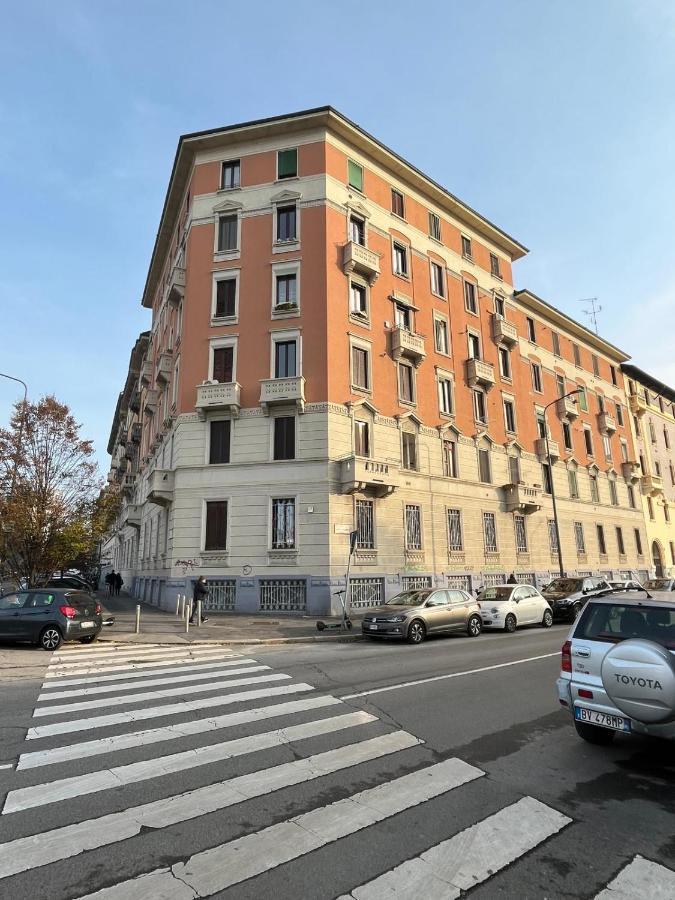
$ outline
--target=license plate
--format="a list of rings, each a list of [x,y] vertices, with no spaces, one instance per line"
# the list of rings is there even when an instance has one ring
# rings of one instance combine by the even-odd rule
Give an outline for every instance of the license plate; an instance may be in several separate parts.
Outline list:
[[[376,624],[368,624],[367,628],[368,627],[371,630],[376,630],[378,629],[378,625]]]
[[[85,621],[80,623],[80,627],[83,628],[93,628],[95,623],[91,621]]]
[[[626,732],[631,732],[631,727],[630,720],[623,717],[606,713],[602,711],[576,706],[574,707],[574,716],[577,721],[585,722],[614,730]]]

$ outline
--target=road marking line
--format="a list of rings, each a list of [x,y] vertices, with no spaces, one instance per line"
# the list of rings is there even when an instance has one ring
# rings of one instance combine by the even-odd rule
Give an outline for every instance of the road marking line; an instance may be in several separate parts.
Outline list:
[[[416,746],[423,742],[402,730],[383,736],[345,746],[299,760],[214,783],[198,789],[71,825],[13,840],[0,845],[0,879],[75,856],[88,850],[110,845],[138,835],[143,828],[158,829],[187,821],[284,788],[299,784]]]
[[[118,735],[105,738],[21,754],[17,766],[17,770],[23,770],[133,748],[178,739],[192,735],[205,733],[230,727],[337,705],[345,705],[337,697],[329,696],[315,696],[213,717],[191,721],[179,724]]]
[[[101,654],[115,652],[125,648],[125,643],[109,645],[105,644],[98,644],[94,647],[72,646],[67,645],[62,647],[58,652],[54,653],[52,658],[61,658],[65,656],[78,655],[89,655],[93,653]],[[137,646],[142,649],[150,649],[159,648],[163,645],[156,643],[141,643],[139,642]]]
[[[0,765],[0,770],[3,770],[15,768],[13,763],[10,764],[4,764]]]
[[[454,758],[401,777],[245,836],[194,855],[185,863],[177,863],[169,869],[161,869],[89,895],[79,900],[146,900],[148,884],[152,884],[153,896],[199,898],[210,896],[297,858],[421,804],[482,776],[482,771],[458,759]],[[176,881],[182,882],[189,891],[176,895],[174,885]]]
[[[675,895],[675,874],[673,870],[637,855],[630,864],[624,867],[602,892],[595,896],[595,900],[634,900],[639,897],[644,897],[650,900],[671,900]]]
[[[65,670],[52,672],[48,670],[45,675],[45,681],[42,688],[49,687],[48,679],[52,679],[54,684],[58,684],[61,679],[69,679],[73,676],[93,676],[98,674],[100,678],[108,677],[107,673],[114,672],[129,672],[161,666],[192,664],[196,665],[204,661],[232,659],[236,662],[240,658],[236,655],[215,655],[213,651],[195,656],[182,654],[173,658],[169,657],[143,662],[128,661],[118,665],[109,665],[104,668],[98,667],[79,668],[69,671]]]
[[[571,819],[531,797],[526,797],[431,848],[417,857],[406,861],[375,879],[356,888],[337,900],[382,900],[389,897],[412,900],[422,897],[432,897],[453,900],[507,866],[570,823]]]
[[[224,676],[220,676],[217,680],[204,685],[193,685],[162,690],[145,692],[119,697],[107,697],[96,700],[71,703],[47,707],[36,708],[33,713],[33,718],[57,715],[90,709],[100,709],[103,704],[107,707],[139,703],[148,700],[152,701],[170,697],[181,696],[218,690],[224,688],[291,679],[290,675],[282,673],[274,673],[267,675],[225,680]]]
[[[561,655],[559,651],[556,652],[540,655],[465,671],[430,677],[360,692],[343,695],[340,698],[344,700],[352,699],[409,687],[486,672],[521,664],[553,657]]]
[[[220,657],[208,657],[203,661],[187,662],[183,660],[167,661],[166,667],[138,672],[134,670],[111,675],[59,679],[42,685],[41,689],[50,691],[56,689],[77,685],[110,683],[135,678],[148,678],[156,675],[171,674],[179,677],[184,673],[200,670],[206,671],[246,664],[256,664],[257,660],[246,658],[229,659],[223,662]],[[161,665],[159,662],[149,664],[140,664],[135,668],[144,668],[150,666]],[[175,669],[176,665],[182,665],[183,669]]]
[[[104,662],[111,657],[135,654],[159,654],[167,652],[184,651],[194,649],[188,644],[159,646],[159,645],[146,646],[127,643],[113,648],[75,651],[53,656],[50,661],[54,665],[62,663],[71,664],[80,661],[89,661],[99,659]]]
[[[66,699],[70,697],[84,697],[114,692],[137,691],[142,688],[172,684],[184,684],[214,677],[214,670],[219,670],[232,664],[227,662],[210,666],[208,671],[193,673],[172,673],[172,677],[154,678],[149,678],[141,683],[136,682],[111,684],[95,687],[77,688],[70,690],[52,691],[38,695],[37,703],[59,699]],[[271,666],[256,664],[229,669],[223,672],[215,671],[218,676],[270,671]]]
[[[108,654],[104,657],[95,657],[73,661],[61,661],[50,663],[49,671],[74,671],[87,666],[104,670],[110,665],[117,662],[145,661],[175,658],[179,656],[196,657],[206,654],[211,654],[215,652],[213,648],[204,647],[202,648],[177,648],[173,650],[166,649],[143,652],[128,651],[112,654]],[[233,655],[232,651],[222,650],[220,651],[225,658]]]
[[[36,726],[29,729],[25,740],[31,740],[63,734],[128,723],[154,718],[185,714],[200,709],[214,709],[220,706],[299,692],[313,691],[314,687],[305,683],[294,684],[240,692],[229,694],[221,694],[211,697],[136,710]]]

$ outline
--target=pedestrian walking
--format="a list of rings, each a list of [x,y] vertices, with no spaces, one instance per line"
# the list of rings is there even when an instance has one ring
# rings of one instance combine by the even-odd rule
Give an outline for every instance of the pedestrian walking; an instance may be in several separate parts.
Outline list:
[[[119,572],[115,574],[114,579],[115,596],[119,596],[122,585],[123,586],[124,582],[120,573]]]
[[[515,573],[512,572],[507,580],[506,584],[517,584],[518,582],[516,578]]]
[[[105,582],[107,586],[108,594],[109,596],[113,596],[114,592],[115,578],[115,573],[112,569],[111,572],[107,573],[105,577]]]
[[[195,617],[197,610],[197,603],[200,599],[202,602],[202,609],[208,597],[209,592],[205,576],[201,575],[194,585],[192,604],[190,617],[189,620],[190,624],[195,624]],[[204,622],[208,621],[207,617],[203,615],[201,621]]]

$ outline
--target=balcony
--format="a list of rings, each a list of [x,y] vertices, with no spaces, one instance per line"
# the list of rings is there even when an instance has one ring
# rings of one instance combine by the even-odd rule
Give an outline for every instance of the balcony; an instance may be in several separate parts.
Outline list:
[[[197,399],[195,407],[201,420],[205,420],[207,411],[226,411],[233,417],[238,416],[240,408],[240,385],[236,382],[203,384],[197,386]]]
[[[515,346],[518,342],[518,335],[516,327],[501,316],[494,315],[492,321],[492,336],[496,343],[501,343],[507,346]]]
[[[663,481],[662,477],[653,473],[650,473],[642,476],[642,485],[645,493],[652,494],[662,493],[663,489]]]
[[[378,254],[371,250],[353,241],[349,241],[344,247],[343,264],[343,272],[348,275],[355,272],[365,277],[371,286],[375,283],[380,274],[380,259]]]
[[[174,472],[169,470],[156,469],[151,473],[148,483],[148,501],[161,506],[167,506],[173,501],[174,487]]]
[[[132,443],[128,443],[125,448],[125,456],[127,460],[131,461],[136,457],[137,449]]]
[[[413,333],[401,327],[397,327],[391,332],[392,350],[392,357],[397,360],[404,356],[408,358],[417,366],[423,361],[426,355],[424,339],[421,335]]]
[[[495,384],[495,375],[493,365],[484,361],[475,358],[467,359],[467,377],[470,387],[481,386],[488,390]]]
[[[140,409],[140,391],[136,389],[132,393],[129,402],[129,409],[133,412],[138,413]]]
[[[168,383],[171,377],[172,369],[172,358],[169,352],[164,351],[160,355],[157,364],[156,377],[157,383]]]
[[[624,478],[632,482],[636,482],[640,480],[642,476],[642,472],[640,464],[634,461],[627,461],[622,463],[622,473]]]
[[[631,394],[629,397],[629,406],[632,414],[639,416],[642,416],[647,410],[647,403],[643,395]]]
[[[571,419],[577,418],[579,414],[578,406],[573,397],[562,397],[557,402],[557,411],[559,416]]]
[[[149,359],[145,359],[141,367],[140,376],[140,381],[143,386],[147,386],[151,384],[152,378],[152,361]]]
[[[610,434],[616,432],[616,422],[614,416],[605,411],[598,414],[598,424],[601,431]]]
[[[535,440],[535,453],[546,461],[548,455],[551,459],[553,461],[560,459],[560,452],[558,442],[549,438],[548,443],[548,453],[547,455],[546,440],[543,436]]]
[[[540,495],[540,489],[534,486],[521,484],[510,483],[503,485],[503,488],[507,512],[517,512],[525,514],[530,514],[536,512],[541,508]]]
[[[131,527],[136,529],[140,529],[141,521],[141,506],[136,504],[129,504],[121,511],[120,520],[121,527]]]
[[[385,461],[360,457],[352,455],[340,461],[340,478],[342,493],[353,493],[357,491],[369,491],[380,497],[390,494],[399,486],[399,480],[398,467]]]
[[[154,415],[157,410],[159,394],[158,390],[148,390],[145,399],[144,411],[145,415],[151,416]]]
[[[142,432],[142,426],[140,422],[134,422],[131,428],[130,436],[130,440],[134,443],[139,444],[141,440]]]
[[[123,479],[121,486],[122,490],[125,495],[130,496],[133,492],[135,488],[136,484],[136,476],[132,474],[126,474]]]
[[[304,413],[305,397],[304,392],[305,380],[303,376],[293,376],[295,377],[269,379],[261,380],[260,404],[265,414],[269,415],[270,407],[277,405],[295,405],[300,413]]]
[[[167,300],[169,304],[177,305],[182,301],[185,291],[186,274],[185,269],[175,266],[172,271],[169,280],[167,292]]]

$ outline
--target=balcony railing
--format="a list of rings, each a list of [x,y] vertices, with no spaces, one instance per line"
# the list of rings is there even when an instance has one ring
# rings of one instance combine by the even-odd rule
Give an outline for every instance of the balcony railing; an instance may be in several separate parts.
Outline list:
[[[540,489],[534,486],[517,483],[510,483],[503,486],[507,512],[520,512],[524,514],[530,514],[536,512],[541,508],[540,495]]]
[[[562,397],[557,402],[557,411],[560,417],[574,418],[578,417],[579,413],[578,407],[573,397]]]
[[[147,415],[154,415],[157,409],[159,394],[158,390],[149,390],[146,394],[144,409],[144,413]]]
[[[494,365],[475,358],[467,359],[467,379],[472,387],[479,385],[489,389],[494,385],[495,381]]]
[[[140,442],[142,434],[142,426],[140,422],[136,422],[132,424],[130,435],[130,440],[134,443],[138,444]]]
[[[391,332],[392,350],[392,355],[395,360],[399,359],[403,356],[407,357],[413,361],[415,365],[419,365],[426,356],[425,345],[424,338],[420,335],[409,331],[401,327],[397,327]]]
[[[663,481],[662,477],[653,473],[649,473],[642,476],[642,482],[645,493],[652,494],[661,493],[663,490]]]
[[[625,479],[629,480],[632,482],[636,482],[640,480],[642,476],[642,472],[640,464],[635,461],[626,461],[622,463],[622,473]]]
[[[148,501],[157,505],[166,506],[172,502],[174,491],[174,472],[169,470],[155,469],[150,476],[148,484]]]
[[[172,358],[170,352],[165,351],[160,354],[157,364],[156,377],[157,382],[166,383],[170,381],[172,369]]]
[[[131,527],[136,529],[140,529],[141,521],[141,506],[137,504],[129,504],[122,510],[120,519],[122,527]],[[127,476],[128,478],[132,476]]]
[[[265,414],[269,414],[270,407],[277,405],[295,405],[300,413],[304,412],[305,398],[304,392],[305,380],[303,376],[293,376],[295,377],[268,379],[261,380],[260,404]]]
[[[399,474],[397,466],[382,460],[364,458],[353,455],[340,461],[340,478],[342,493],[353,493],[357,491],[369,491],[379,496],[384,496],[393,492],[399,485]]]
[[[631,394],[629,397],[629,406],[631,411],[634,415],[641,416],[647,411],[647,403],[644,397],[639,394]]]
[[[598,414],[598,424],[601,431],[608,433],[614,433],[616,430],[616,422],[614,416],[605,411]]]
[[[184,295],[186,278],[185,269],[175,265],[170,276],[167,291],[167,301],[172,304],[176,305],[180,303]]]
[[[350,240],[344,247],[343,264],[343,270],[347,275],[356,272],[364,276],[368,281],[370,285],[374,284],[380,274],[380,259],[378,254],[362,245]]]
[[[126,474],[123,479],[121,487],[123,492],[127,495],[131,495],[135,489],[136,483],[136,475],[132,474]]]
[[[136,389],[132,393],[129,402],[129,409],[133,412],[139,413],[140,407],[140,391]]]
[[[240,385],[236,382],[202,384],[197,386],[197,399],[195,407],[201,419],[204,419],[207,411],[227,411],[233,417],[238,416],[240,408]]]
[[[518,343],[518,335],[516,326],[509,322],[501,316],[494,314],[492,321],[492,335],[494,340],[498,343],[502,343],[508,346],[512,346]]]
[[[151,383],[152,379],[152,361],[149,359],[145,359],[141,367],[140,376],[140,380],[142,385],[147,386]]]
[[[535,440],[535,450],[536,454],[545,460],[549,454],[552,460],[558,460],[560,457],[560,451],[558,442],[549,438],[548,443],[548,453],[547,455],[546,440],[543,436]]]

